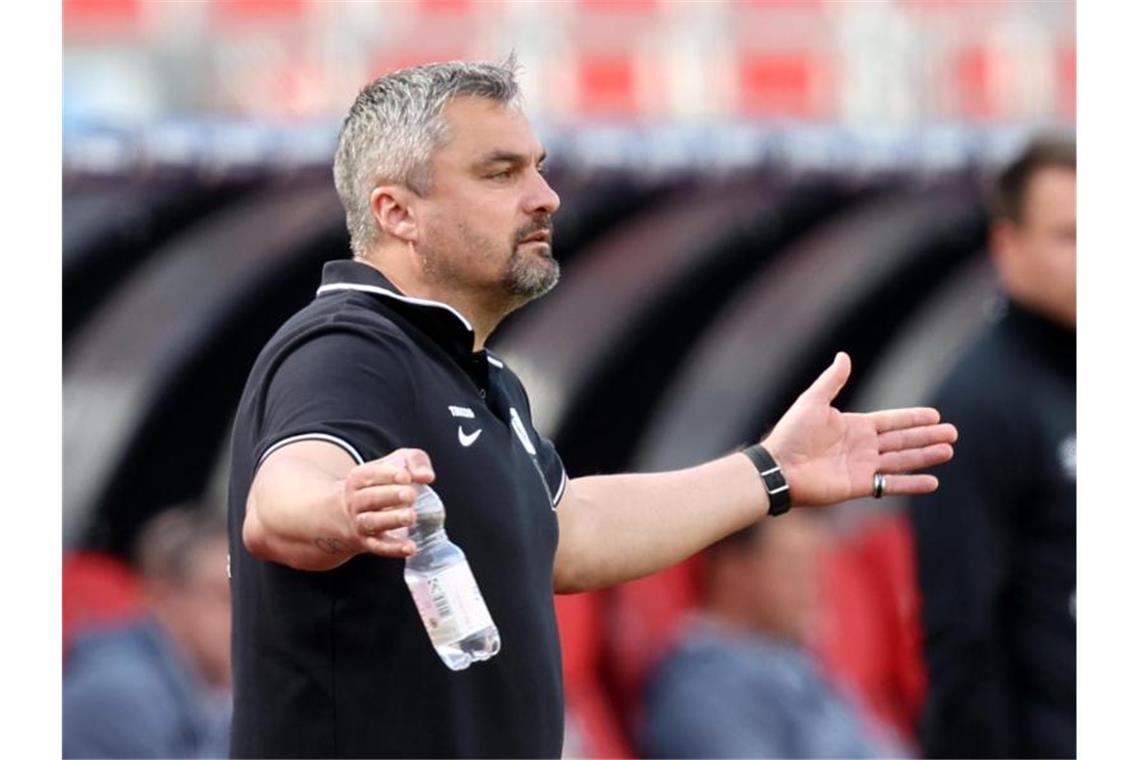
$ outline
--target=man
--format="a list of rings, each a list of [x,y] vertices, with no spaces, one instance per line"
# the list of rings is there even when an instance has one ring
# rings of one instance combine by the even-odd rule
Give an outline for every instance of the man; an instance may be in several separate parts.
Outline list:
[[[127,626],[78,638],[68,657],[62,691],[63,757],[176,758],[223,756],[228,750],[230,707],[230,599],[226,568],[227,537],[223,523],[194,515],[195,509],[172,509],[152,518],[139,533],[134,557],[148,615]]]
[[[956,432],[928,408],[845,416],[828,406],[850,373],[849,359],[842,354],[797,402],[764,443],[783,473],[758,446],[681,472],[568,479],[553,445],[533,428],[526,392],[513,372],[483,346],[503,316],[553,287],[560,271],[552,255],[551,220],[560,202],[543,177],[544,152],[519,107],[513,65],[450,63],[411,68],[385,76],[362,90],[345,121],[333,170],[351,234],[354,260],[327,263],[317,298],[284,325],[257,359],[236,416],[230,501],[234,599],[235,756],[557,756],[562,748],[563,714],[560,656],[552,594],[609,586],[666,567],[782,506],[789,492],[797,505],[823,505],[870,493],[878,472],[890,474],[884,487],[891,493],[928,493],[938,484],[931,475],[909,473],[949,459]],[[458,673],[447,670],[433,651],[402,577],[402,561],[416,549],[399,531],[412,521],[413,485],[431,483],[447,507],[447,533],[464,551],[501,638],[501,652]],[[768,471],[767,488],[753,461]]]
[[[750,526],[712,545],[706,552],[704,568],[705,608],[688,622],[679,643],[661,662],[647,684],[642,749],[645,757],[843,758],[892,756],[902,748],[892,745],[885,734],[873,735],[853,706],[822,677],[804,648],[819,611],[819,572],[824,538],[814,515],[794,512],[783,519]]]
[[[930,757],[1071,757],[1075,756],[1076,660],[1076,418],[1076,151],[1071,139],[1046,137],[1034,141],[998,178],[991,241],[992,256],[1008,299],[1004,314],[963,356],[936,397],[938,405],[957,421],[969,443],[943,474],[939,495],[912,505],[931,687],[920,733],[925,752]]]

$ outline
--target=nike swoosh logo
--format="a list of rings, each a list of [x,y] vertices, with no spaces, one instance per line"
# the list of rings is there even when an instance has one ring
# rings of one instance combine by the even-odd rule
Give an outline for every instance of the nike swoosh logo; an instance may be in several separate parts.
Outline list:
[[[466,435],[461,425],[458,429],[458,437],[460,444],[464,447],[468,447],[472,445],[482,433],[482,429],[478,429],[471,434],[467,434]]]

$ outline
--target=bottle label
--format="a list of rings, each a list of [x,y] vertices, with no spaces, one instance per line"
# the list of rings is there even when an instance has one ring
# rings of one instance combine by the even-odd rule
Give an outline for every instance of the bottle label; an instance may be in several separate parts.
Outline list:
[[[464,561],[451,566],[430,577],[414,579],[409,583],[411,594],[433,645],[437,647],[449,645],[492,625],[492,620],[468,563]]]

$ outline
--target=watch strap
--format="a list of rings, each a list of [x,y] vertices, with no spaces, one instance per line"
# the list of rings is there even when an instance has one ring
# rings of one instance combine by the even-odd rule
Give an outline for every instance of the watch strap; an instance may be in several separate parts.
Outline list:
[[[742,451],[750,460],[759,472],[761,480],[769,497],[769,504],[768,515],[774,517],[785,513],[791,509],[791,503],[790,490],[779,465],[763,445],[755,444]]]

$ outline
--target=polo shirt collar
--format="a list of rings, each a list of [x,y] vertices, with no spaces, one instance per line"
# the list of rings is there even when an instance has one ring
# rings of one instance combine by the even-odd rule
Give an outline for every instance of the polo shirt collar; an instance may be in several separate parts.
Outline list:
[[[449,351],[462,357],[471,355],[474,347],[474,331],[468,320],[459,312],[451,306],[442,302],[405,295],[379,271],[372,266],[353,260],[335,260],[324,263],[321,284],[317,291],[318,296],[337,292],[352,291],[368,293],[379,297],[386,306],[425,332]]]

